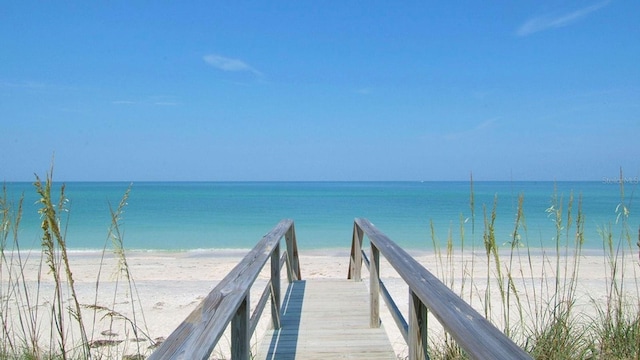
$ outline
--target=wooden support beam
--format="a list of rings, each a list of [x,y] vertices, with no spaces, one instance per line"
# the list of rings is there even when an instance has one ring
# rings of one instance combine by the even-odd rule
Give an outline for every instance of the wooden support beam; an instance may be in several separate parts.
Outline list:
[[[428,311],[426,307],[413,291],[409,289],[409,321],[408,338],[409,360],[425,360],[429,359],[428,352],[428,342],[427,317]]]
[[[361,228],[354,222],[351,251],[349,272],[347,278],[356,281],[361,281],[362,255],[363,232]]]
[[[376,328],[380,327],[380,283],[379,273],[380,259],[380,254],[378,248],[373,244],[371,244],[371,252],[370,275],[370,328]]]
[[[289,277],[289,281],[296,281],[302,279],[301,274],[299,262],[299,257],[298,253],[297,242],[295,233],[294,224],[292,223],[285,235],[285,239],[287,246],[287,251],[290,268],[288,270]]]
[[[271,289],[271,310],[272,326],[275,330],[280,328],[280,318],[279,314],[281,305],[281,283],[280,268],[281,270],[280,261],[280,246],[278,243],[272,252],[270,261],[271,265],[271,277],[270,281]]]
[[[249,293],[247,293],[235,313],[231,322],[231,359],[250,360],[250,338],[251,338],[249,322]]]

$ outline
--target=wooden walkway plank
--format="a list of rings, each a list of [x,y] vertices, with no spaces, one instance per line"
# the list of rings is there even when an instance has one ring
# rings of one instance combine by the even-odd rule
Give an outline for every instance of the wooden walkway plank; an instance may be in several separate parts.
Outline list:
[[[281,329],[268,331],[260,345],[256,359],[266,360],[309,359],[381,359],[388,360],[397,358],[383,327],[371,328],[370,323],[369,293],[364,283],[340,279],[314,279],[303,281],[296,281],[290,284],[282,300]]]

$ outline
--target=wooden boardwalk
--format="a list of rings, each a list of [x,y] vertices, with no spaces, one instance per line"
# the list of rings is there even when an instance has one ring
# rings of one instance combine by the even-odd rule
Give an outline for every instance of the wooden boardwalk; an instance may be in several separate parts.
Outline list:
[[[295,281],[290,284],[285,295],[282,299],[281,329],[268,331],[261,343],[256,359],[276,359],[280,360],[297,359],[397,359],[383,327],[370,328],[369,292],[364,282],[335,279],[314,279],[303,281]]]
[[[229,326],[231,331],[231,359],[251,360],[251,340],[266,304],[271,300],[271,321],[277,329],[266,333],[255,359],[377,359],[394,360],[396,356],[384,329],[379,323],[380,299],[384,299],[396,324],[408,346],[408,357],[412,360],[428,360],[427,311],[431,313],[471,358],[492,360],[532,359],[528,354],[366,219],[357,218],[354,222],[348,280],[326,279],[302,281],[293,219],[284,219],[265,235],[150,356],[148,360],[207,359]],[[379,267],[381,255],[389,262],[409,287],[408,315],[401,314],[379,277]],[[252,287],[267,263],[270,263],[270,278],[254,306],[249,306]],[[285,264],[289,285],[283,298],[281,288],[281,270]],[[362,282],[361,269],[364,262],[369,269],[369,288]],[[370,260],[361,247],[366,234],[370,244]],[[280,240],[285,237],[286,249],[281,253]]]

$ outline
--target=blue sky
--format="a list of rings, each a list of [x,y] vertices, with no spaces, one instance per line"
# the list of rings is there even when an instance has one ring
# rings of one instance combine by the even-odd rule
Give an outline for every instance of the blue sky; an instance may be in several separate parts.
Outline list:
[[[160,2],[3,2],[0,13],[0,181],[32,180],[34,172],[43,176],[55,155],[55,177],[59,180],[171,180],[467,180],[471,171],[477,180],[598,180],[617,176],[621,166],[629,177],[640,176],[640,1],[535,1],[380,2],[332,1],[251,2],[247,1]]]

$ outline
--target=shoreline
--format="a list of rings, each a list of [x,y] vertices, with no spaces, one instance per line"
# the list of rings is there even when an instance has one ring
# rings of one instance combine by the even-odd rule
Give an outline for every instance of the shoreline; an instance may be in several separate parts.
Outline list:
[[[181,255],[191,257],[232,257],[243,256],[253,248],[208,248],[186,249],[133,249],[124,248],[125,256],[147,254],[175,256]],[[298,249],[298,253],[313,256],[349,256],[350,251],[350,247],[337,247],[306,249]],[[514,256],[518,251],[522,257],[529,253],[533,256],[554,256],[556,249],[551,247],[533,247],[521,246],[513,249]],[[101,256],[103,252],[107,255],[115,253],[113,248],[102,249],[68,248],[66,253],[76,256]],[[445,255],[446,251],[446,243],[439,250],[433,249],[403,248],[407,253],[413,256],[435,256],[439,252]],[[485,249],[481,243],[473,248],[466,246],[464,248],[452,246],[453,254],[466,253],[485,254]],[[606,251],[602,248],[580,248],[580,254],[584,256],[604,256]],[[571,247],[567,249],[565,245],[561,245],[560,250],[561,256],[568,254],[572,256],[575,252],[575,248]],[[513,251],[506,243],[505,246],[499,247],[498,251],[500,255],[507,256]],[[20,254],[29,254],[42,252],[41,248],[19,249]],[[4,249],[4,253],[16,253],[15,249]],[[368,243],[366,240],[363,244],[363,249],[369,249]],[[632,248],[632,252],[640,253],[640,242],[637,250]],[[624,252],[629,252],[627,244],[623,244]]]

